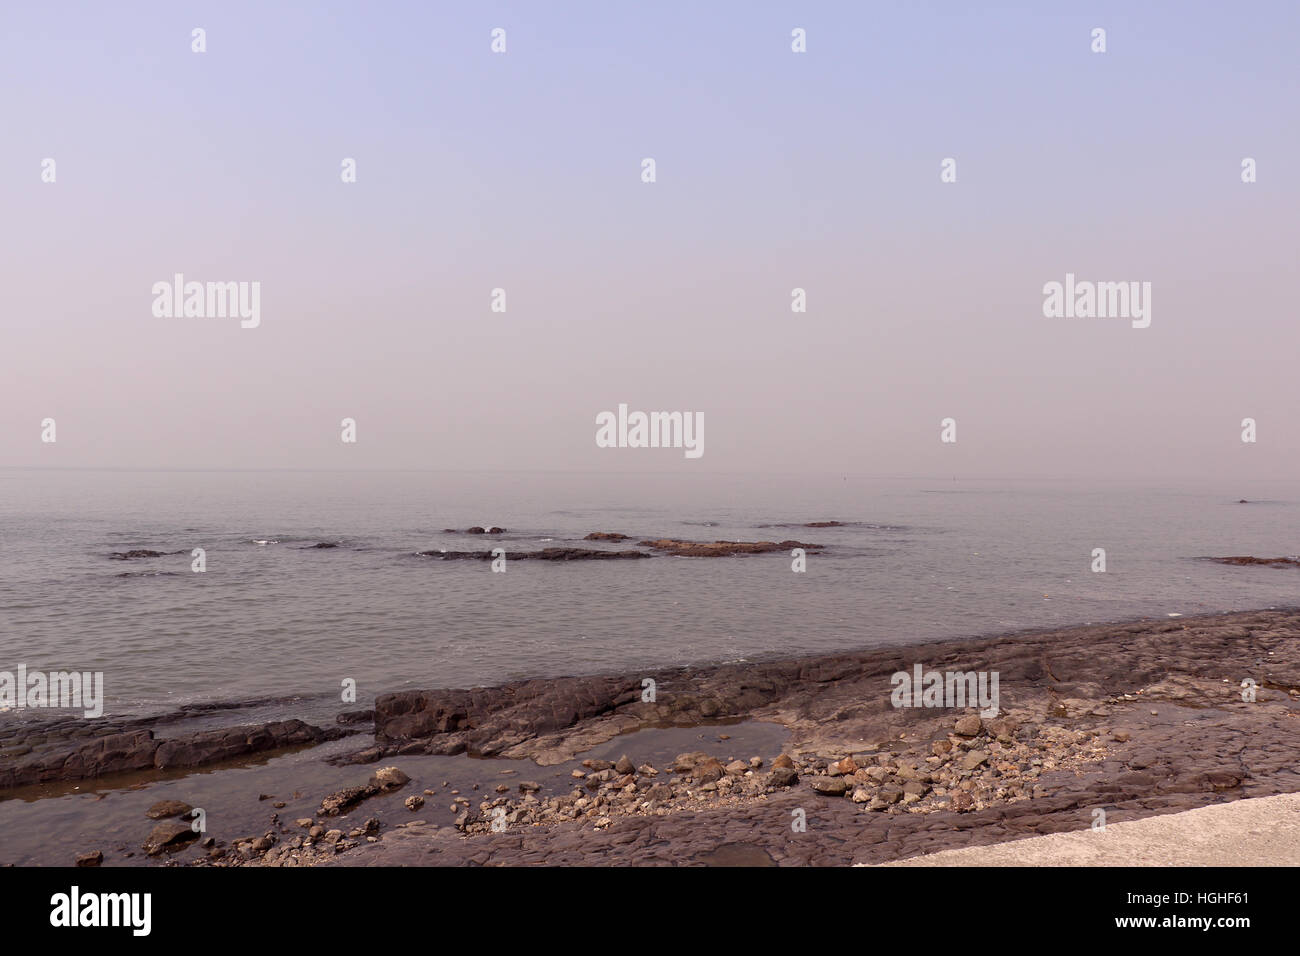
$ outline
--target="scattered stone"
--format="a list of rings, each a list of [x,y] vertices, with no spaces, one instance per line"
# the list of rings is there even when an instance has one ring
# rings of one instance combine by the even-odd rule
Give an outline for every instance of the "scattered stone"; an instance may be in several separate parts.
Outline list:
[[[810,782],[812,789],[820,794],[835,796],[841,796],[848,790],[848,783],[841,777],[828,777],[815,777]]]
[[[766,786],[778,788],[787,788],[795,785],[798,780],[798,773],[791,767],[777,767],[768,776]]]

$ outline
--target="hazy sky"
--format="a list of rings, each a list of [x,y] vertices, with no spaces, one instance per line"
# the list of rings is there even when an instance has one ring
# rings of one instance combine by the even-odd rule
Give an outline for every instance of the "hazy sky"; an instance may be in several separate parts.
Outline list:
[[[0,349],[0,465],[774,471],[981,476],[1292,477],[1300,464],[1297,283],[1300,242],[1300,5],[1293,3],[628,2],[410,3],[10,3],[0,32],[0,250],[4,291]],[[1042,286],[1070,272],[1087,280],[1151,282],[1151,327],[1135,330],[1126,319],[1044,318]],[[595,415],[618,407],[703,412],[706,453],[595,447]],[[179,272],[189,280],[261,282],[261,326],[244,330],[236,318],[155,318],[152,285]],[[340,442],[341,418],[357,419],[358,443]],[[957,419],[957,444],[939,442],[943,417]],[[1258,443],[1240,442],[1242,418],[1258,420]],[[791,313],[792,288],[807,290],[807,313]],[[1241,182],[1242,158],[1256,159],[1258,182]],[[40,442],[44,418],[57,420],[57,444]],[[340,181],[343,158],[357,160],[357,183]],[[807,30],[807,53],[791,52],[793,28]],[[944,158],[956,158],[957,182],[939,181]],[[490,311],[492,289],[506,289],[507,312]],[[1091,52],[1093,27],[1106,29],[1106,53]],[[657,182],[641,182],[642,158],[655,159]],[[506,54],[489,49],[495,27],[506,29]],[[206,29],[206,53],[191,52],[193,28]],[[43,159],[56,160],[56,182],[41,182]]]

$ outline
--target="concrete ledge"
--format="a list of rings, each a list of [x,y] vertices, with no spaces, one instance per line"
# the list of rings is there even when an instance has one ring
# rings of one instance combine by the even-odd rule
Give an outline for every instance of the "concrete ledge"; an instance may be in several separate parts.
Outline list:
[[[1000,844],[944,851],[879,865],[895,866],[1300,866],[1300,794],[1293,793],[1234,801],[1135,821],[1109,823],[1104,832],[1085,830],[1028,838]]]

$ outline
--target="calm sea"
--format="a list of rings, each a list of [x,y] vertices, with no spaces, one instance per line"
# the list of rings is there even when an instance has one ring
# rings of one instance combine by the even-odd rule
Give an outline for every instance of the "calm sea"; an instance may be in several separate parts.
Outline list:
[[[679,664],[799,654],[1136,617],[1297,604],[1300,574],[1293,569],[1226,567],[1196,559],[1205,555],[1296,553],[1297,493],[1290,488],[1080,486],[1072,483],[787,476],[276,472],[165,472],[0,470],[0,668],[104,671],[109,714],[146,713],[186,703],[294,696],[301,699],[276,713],[329,718],[340,709],[341,681],[355,679],[362,708],[378,693],[413,687],[487,685],[515,678],[647,669]],[[787,554],[606,562],[509,562],[510,551],[577,544],[590,531],[618,531],[639,537],[808,541],[828,546],[797,575]],[[485,561],[432,561],[417,550],[507,548],[507,573],[493,573]],[[475,525],[503,525],[510,534],[491,540],[443,531]],[[110,560],[110,553],[142,548],[183,554],[131,561]],[[856,523],[831,529],[761,527],[829,519]],[[1093,548],[1106,549],[1107,573],[1091,572]],[[191,572],[193,548],[206,549],[206,573]]]

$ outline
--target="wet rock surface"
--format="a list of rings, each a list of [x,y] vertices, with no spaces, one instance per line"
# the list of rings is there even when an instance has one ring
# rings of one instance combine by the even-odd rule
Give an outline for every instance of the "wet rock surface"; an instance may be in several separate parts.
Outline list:
[[[441,699],[439,738],[470,740],[476,731],[458,720],[501,718],[501,743],[534,722],[533,753],[556,753],[569,735],[586,740],[585,725],[630,716],[639,724],[698,709],[702,701],[784,724],[793,731],[790,747],[762,773],[763,756],[725,763],[701,753],[683,753],[661,769],[594,762],[574,770],[572,792],[543,799],[532,793],[499,793],[459,812],[454,828],[393,830],[380,841],[328,860],[339,865],[509,865],[554,864],[836,865],[881,862],[943,849],[1091,827],[1097,809],[1114,822],[1234,799],[1300,790],[1300,612],[1287,610],[1099,626],[804,660],[688,669],[665,681],[657,704],[620,700],[640,687],[635,679],[593,678],[556,688],[557,697],[586,692],[576,718],[560,707],[546,707],[539,687],[520,711],[520,684],[500,698],[489,689]],[[1002,706],[996,718],[947,708],[893,708],[888,677],[918,661],[933,670],[1000,670]],[[411,697],[376,709],[396,720],[413,717]],[[1244,679],[1256,681],[1255,700],[1242,699]],[[805,832],[791,827],[796,812],[806,819]],[[692,701],[667,703],[678,692]]]
[[[180,714],[127,720],[93,719],[70,717],[34,721],[4,728],[0,737],[0,791],[33,784],[91,779],[131,771],[195,768],[246,755],[320,743],[353,733],[340,727],[319,728],[296,719],[201,731],[165,738],[156,737],[155,729],[173,719],[179,719]],[[183,714],[190,717],[198,708]]]
[[[1083,627],[807,658],[680,668],[647,674],[522,681],[494,688],[401,692],[376,700],[373,739],[363,759],[390,762],[353,784],[337,770],[331,784],[294,793],[285,821],[275,812],[288,800],[267,796],[265,828],[190,837],[187,820],[144,821],[142,813],[176,808],[142,803],[134,813],[144,826],[112,863],[144,850],[143,861],[212,866],[410,865],[835,865],[882,862],[933,851],[1090,827],[1099,809],[1110,823],[1252,796],[1300,790],[1300,611],[1293,609]],[[999,671],[1001,701],[997,715],[966,708],[892,706],[893,675],[917,664],[927,671]],[[124,721],[44,722],[53,744],[28,728],[25,759],[70,741],[93,746],[96,727],[117,735],[155,730]],[[467,761],[457,782],[428,779],[440,753],[529,759],[528,763]],[[673,740],[674,750],[637,750],[642,738]],[[647,676],[655,680],[654,700],[642,699]],[[716,741],[704,750],[706,728]]]

